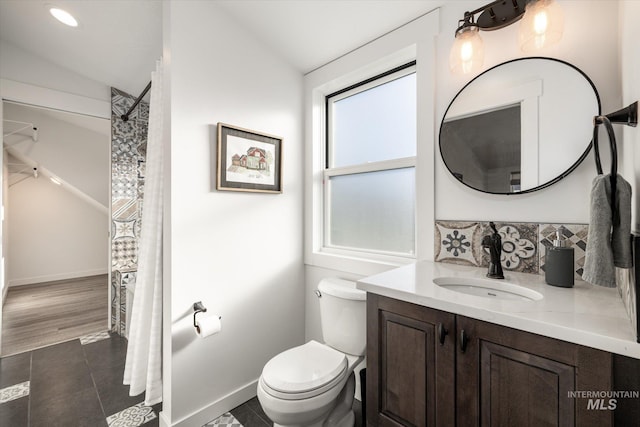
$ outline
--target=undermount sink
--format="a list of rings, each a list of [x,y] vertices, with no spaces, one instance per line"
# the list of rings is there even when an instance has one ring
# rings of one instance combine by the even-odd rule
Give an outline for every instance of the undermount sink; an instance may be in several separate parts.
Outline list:
[[[533,290],[514,284],[492,280],[476,278],[454,277],[440,277],[433,280],[436,285],[448,290],[470,295],[509,301],[535,301],[543,299],[543,295]]]

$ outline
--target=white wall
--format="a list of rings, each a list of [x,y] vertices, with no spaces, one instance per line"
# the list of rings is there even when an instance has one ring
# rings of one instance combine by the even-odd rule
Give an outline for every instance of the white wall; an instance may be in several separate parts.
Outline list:
[[[8,291],[7,257],[6,250],[8,243],[8,224],[5,213],[8,208],[8,171],[7,160],[3,149],[0,153],[0,158],[2,165],[2,185],[0,185],[0,191],[1,195],[0,200],[0,220],[1,224],[0,229],[0,233],[1,237],[0,242],[0,299],[0,313],[1,314],[7,291]],[[0,134],[4,136],[3,122],[0,120]],[[0,117],[2,117],[3,111],[3,104],[0,98]],[[0,315],[0,332],[2,329],[2,316]],[[0,349],[1,347],[1,336],[0,338]]]
[[[47,60],[32,54],[5,40],[0,40],[0,77],[11,80],[38,86],[72,94],[108,101],[110,97],[110,88],[106,85],[74,72],[72,66],[67,69],[54,64]]]
[[[172,260],[171,244],[172,240],[171,231],[171,153],[172,149],[171,142],[172,125],[171,118],[171,3],[164,0],[162,18],[162,41],[163,51],[162,55],[163,71],[162,79],[163,83],[162,97],[163,105],[163,185],[164,190],[163,197],[163,264],[162,268],[163,288],[162,303],[163,307],[162,320],[162,387],[163,409],[158,415],[160,427],[169,427],[172,423],[172,403],[173,398],[172,389],[173,366],[172,321],[172,286],[171,282]]]
[[[108,262],[107,243],[108,216],[47,179],[41,177],[37,179],[29,178],[14,185],[9,188],[9,205],[6,213],[9,224],[8,261],[9,286],[42,282],[107,273]]]
[[[110,131],[110,120],[57,112],[10,103],[4,105],[4,119],[33,123],[38,129],[37,143],[21,134],[30,134],[26,131],[5,138],[5,144],[78,189],[107,208],[110,203]]]
[[[637,47],[637,17],[640,12],[640,2],[626,0],[620,2],[620,42],[619,49],[621,60],[622,92],[622,106],[626,106],[634,102],[640,101],[640,82],[638,78],[640,74],[640,51]],[[623,155],[618,159],[624,176],[630,183],[632,187],[632,232],[636,233],[640,232],[640,198],[638,194],[640,187],[640,127],[618,126],[623,128],[622,133],[624,137],[622,149]],[[636,287],[635,292],[628,292],[627,286],[633,286],[632,282],[628,285],[623,283],[619,288],[624,303],[630,316],[634,329],[638,333],[636,322],[639,308],[631,296],[640,292]]]
[[[70,68],[64,68],[30,53],[4,40],[0,40],[0,96],[2,100],[8,100],[65,111],[95,116],[109,119],[111,115],[111,95],[109,86],[78,74]]]
[[[450,175],[440,158],[436,155],[436,219],[457,220],[506,221],[568,223],[587,223],[589,219],[588,207],[591,182],[597,173],[591,153],[579,168],[560,182],[544,190],[528,194],[509,196],[494,196],[471,190],[460,183]],[[575,65],[591,78],[599,92],[603,112],[608,113],[621,107],[621,99],[618,54],[618,16],[617,3],[608,0],[594,1],[563,1],[558,1],[564,12],[565,28],[563,37],[558,45],[547,48],[533,55],[558,58]],[[440,122],[451,100],[456,94],[473,76],[452,75],[449,70],[448,59],[449,51],[453,42],[457,20],[462,18],[465,10],[470,10],[483,5],[486,1],[449,1],[441,8],[442,26],[438,44],[438,66],[436,102],[436,121]],[[518,24],[495,31],[480,33],[484,43],[485,61],[481,72],[504,61],[527,56],[518,49],[517,42]],[[603,161],[603,167],[608,169],[609,161]]]
[[[304,291],[302,234],[303,202],[302,76],[234,22],[214,1],[170,2],[165,9],[170,15],[164,31],[170,34],[171,115],[170,184],[167,194],[170,198],[170,245],[165,248],[171,272],[165,279],[165,291],[171,288],[172,332],[171,377],[163,379],[171,382],[171,399],[163,403],[173,425],[201,425],[255,395],[257,380],[265,363],[281,351],[304,342]],[[283,137],[283,194],[221,192],[215,191],[216,157],[216,125],[218,121]],[[196,338],[193,329],[192,304],[201,300],[209,311],[222,315],[222,332],[206,339]]]
[[[640,51],[637,46],[637,17],[640,13],[640,2],[633,0],[625,0],[620,2],[620,47],[622,83],[622,100],[621,107],[626,106],[633,102],[640,100]],[[621,166],[625,173],[625,177],[631,183],[633,192],[632,197],[632,227],[635,232],[640,232],[640,198],[637,193],[640,188],[640,128],[635,128],[624,126],[623,131],[624,140],[623,153],[628,153],[620,158]]]

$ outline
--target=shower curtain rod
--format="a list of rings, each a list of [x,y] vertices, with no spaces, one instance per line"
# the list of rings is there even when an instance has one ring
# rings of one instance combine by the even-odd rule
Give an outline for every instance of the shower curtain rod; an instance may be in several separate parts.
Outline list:
[[[121,119],[126,122],[129,118],[129,116],[131,113],[150,89],[152,84],[150,81],[143,91],[135,101],[126,113],[121,116]]]

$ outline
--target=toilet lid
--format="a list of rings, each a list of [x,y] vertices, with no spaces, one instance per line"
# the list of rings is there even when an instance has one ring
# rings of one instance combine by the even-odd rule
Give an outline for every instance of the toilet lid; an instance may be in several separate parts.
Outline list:
[[[302,393],[319,388],[342,376],[346,371],[348,364],[346,355],[330,347],[312,340],[305,344],[288,350],[277,355],[268,362],[263,369],[262,378],[265,384],[273,390],[285,393]]]

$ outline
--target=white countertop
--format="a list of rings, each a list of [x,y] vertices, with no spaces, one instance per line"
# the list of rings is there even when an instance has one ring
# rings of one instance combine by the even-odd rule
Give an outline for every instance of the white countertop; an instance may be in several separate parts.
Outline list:
[[[362,279],[357,282],[357,288],[373,293],[424,306],[466,316],[472,318],[619,354],[640,359],[640,343],[636,343],[636,336],[617,289],[604,288],[577,280],[573,288],[563,288],[546,285],[543,275],[516,273],[505,271],[505,280],[486,279],[486,269],[425,261],[415,263]],[[468,295],[440,287],[432,281],[439,277],[462,277],[488,280],[519,285],[538,292],[544,296],[539,301],[508,301],[479,296]]]

